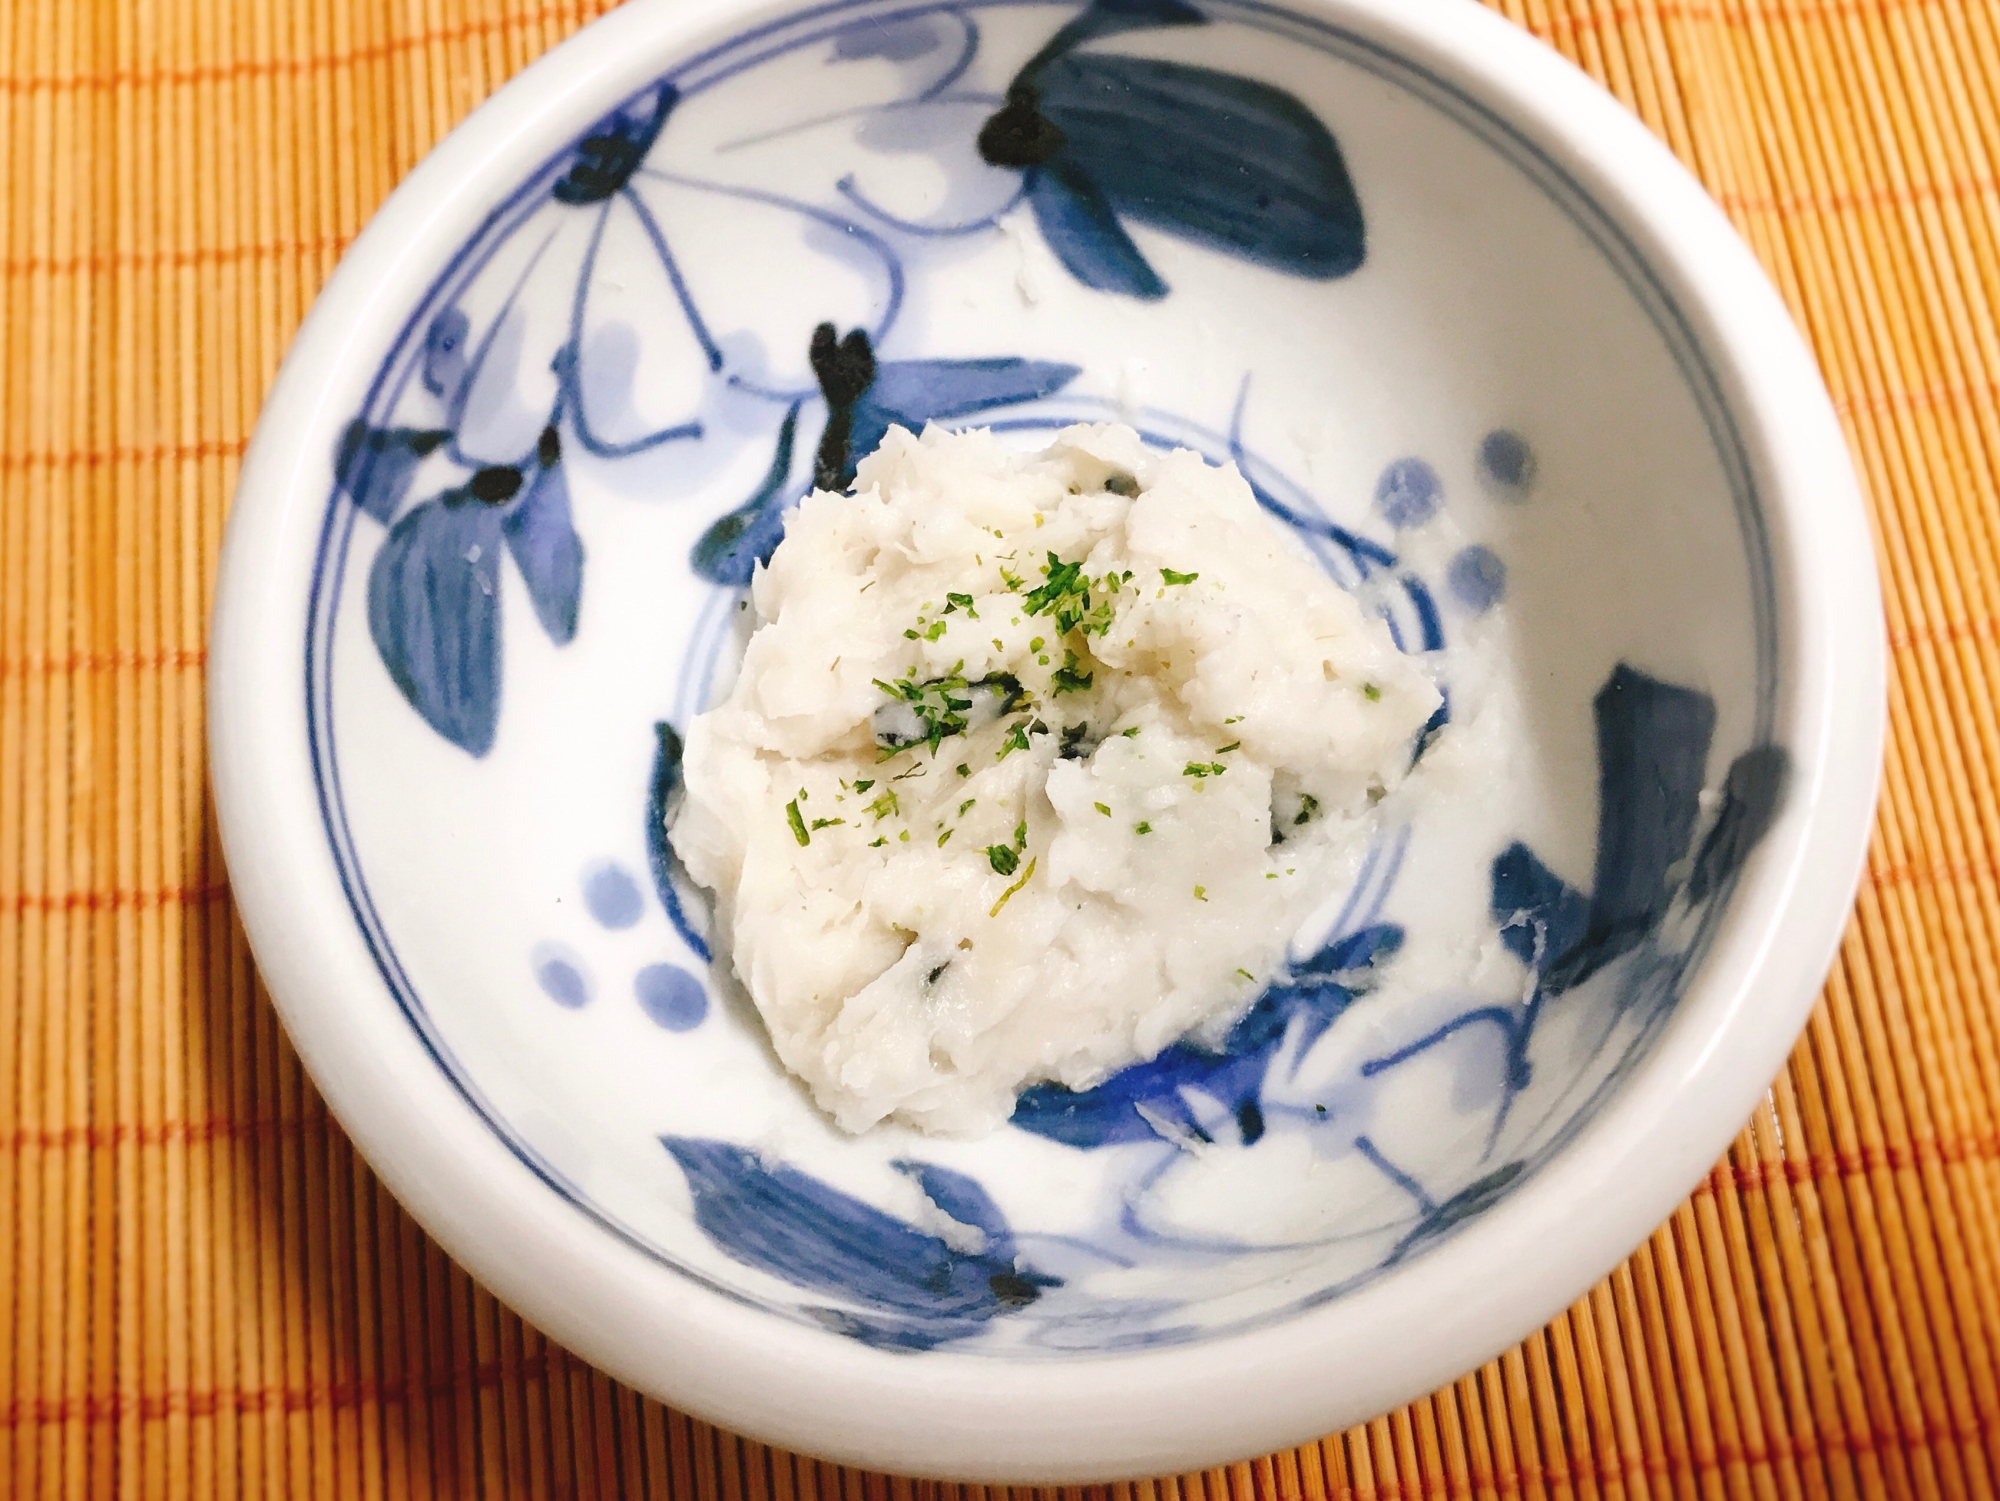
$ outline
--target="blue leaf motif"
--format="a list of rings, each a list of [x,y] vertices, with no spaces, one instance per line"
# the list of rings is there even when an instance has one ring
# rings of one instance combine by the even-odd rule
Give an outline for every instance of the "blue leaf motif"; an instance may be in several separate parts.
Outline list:
[[[335,458],[336,484],[365,513],[385,525],[395,516],[422,460],[443,445],[451,435],[445,431],[407,428],[374,428],[359,420],[348,425],[337,446]]]
[[[1045,240],[1069,273],[1092,290],[1124,294],[1144,301],[1165,298],[1169,289],[1126,232],[1107,198],[1081,170],[1058,158],[1029,171],[1026,197]]]
[[[1491,872],[1491,914],[1504,945],[1525,965],[1544,972],[1562,961],[1584,937],[1589,921],[1590,901],[1547,868],[1529,847],[1517,840],[1495,858]]]
[[[1066,137],[1061,159],[1096,183],[1117,213],[1263,265],[1316,280],[1335,279],[1357,270],[1365,257],[1365,231],[1359,202],[1338,146],[1321,121],[1291,95],[1259,81],[1185,64],[1114,55],[1082,54],[1055,59],[1034,77],[1040,112]]]
[[[574,638],[577,626],[584,556],[582,544],[573,527],[564,469],[557,463],[541,469],[527,489],[525,496],[505,513],[503,524],[504,537],[529,591],[538,620],[554,643],[565,646]]]
[[[783,536],[783,513],[800,492],[789,483],[800,407],[794,402],[780,426],[772,463],[756,489],[743,503],[710,525],[691,551],[690,565],[697,575],[721,586],[738,587],[748,584],[757,564],[768,559]]]
[[[667,834],[667,812],[680,786],[683,745],[678,733],[666,721],[655,724],[655,750],[646,815],[645,836],[649,869],[658,895],[674,929],[700,958],[707,962],[712,956],[708,943],[691,922],[683,902],[680,886],[681,868]]]
[[[382,660],[400,691],[433,729],[474,756],[483,756],[493,744],[499,702],[500,624],[497,595],[502,523],[498,510],[461,489],[417,505],[393,526],[371,566],[367,598],[369,628]]]
[[[1782,747],[1766,744],[1743,753],[1732,764],[1725,780],[1722,809],[1701,847],[1686,893],[1690,902],[1702,902],[1734,874],[1774,820],[1789,776],[1789,757]]]
[[[726,1255],[805,1289],[860,1305],[867,1311],[817,1310],[829,1327],[869,1343],[891,1348],[922,1349],[977,1333],[990,1319],[1032,1303],[1053,1280],[1020,1268],[990,1251],[964,1255],[932,1236],[784,1163],[767,1164],[741,1146],[719,1141],[668,1136],[660,1138],[687,1178],[699,1227]],[[960,1175],[929,1168],[944,1192],[971,1212]]]
[[[1600,810],[1591,911],[1587,935],[1567,959],[1547,975],[1551,991],[1570,988],[1635,946],[1664,916],[1673,894],[1668,872],[1687,852],[1699,813],[1699,798],[1716,717],[1714,701],[1703,691],[1667,684],[1621,662],[1595,697]]]
[[[919,360],[880,363],[873,380],[854,407],[849,453],[856,458],[874,451],[893,424],[919,433],[928,422],[955,420],[995,408],[1041,399],[1063,388],[1080,373],[1079,366],[1012,357],[965,360]],[[845,479],[852,483],[852,461]]]
[[[1234,1112],[1245,1145],[1255,1141],[1264,1129],[1258,1099],[1270,1062],[1296,1020],[1302,1046],[1310,1046],[1370,984],[1369,971],[1401,950],[1405,931],[1395,924],[1377,924],[1335,940],[1270,985],[1229,1033],[1219,1051],[1208,1051],[1187,1042],[1176,1043],[1151,1060],[1123,1069],[1092,1089],[1075,1091],[1054,1083],[1036,1085],[1018,1095],[1012,1125],[1086,1150],[1125,1142],[1154,1140],[1175,1130],[1201,1142],[1211,1139],[1189,1108],[1182,1091],[1195,1090]]]

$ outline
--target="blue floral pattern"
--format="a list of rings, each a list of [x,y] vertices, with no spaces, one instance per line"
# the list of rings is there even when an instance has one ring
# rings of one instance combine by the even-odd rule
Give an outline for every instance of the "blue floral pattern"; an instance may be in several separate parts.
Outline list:
[[[527,585],[538,624],[558,646],[575,635],[586,559],[572,521],[562,455],[566,443],[608,462],[638,458],[666,446],[713,441],[696,409],[658,421],[635,420],[634,403],[654,385],[700,392],[706,377],[768,406],[775,426],[769,471],[744,503],[715,521],[693,551],[696,572],[715,583],[741,584],[780,539],[782,514],[811,485],[840,490],[890,427],[962,420],[1053,395],[1077,376],[1077,367],[1014,357],[880,359],[904,303],[906,265],[888,236],[991,231],[999,213],[948,229],[906,223],[873,207],[848,175],[826,203],[675,171],[670,146],[681,89],[663,80],[609,114],[547,170],[545,194],[485,254],[495,264],[530,246],[512,282],[483,321],[452,302],[423,326],[418,425],[355,420],[335,456],[339,485],[362,512],[391,529],[369,578],[369,626],[380,658],[400,692],[436,732],[476,757],[491,749],[501,708],[501,544]],[[1000,107],[975,132],[979,156],[1021,180],[1008,202],[1025,200],[1060,262],[1087,287],[1155,300],[1169,291],[1122,225],[1127,218],[1298,276],[1327,280],[1354,271],[1366,255],[1360,206],[1332,133],[1296,99],[1271,85],[1200,67],[1079,50],[1126,31],[1207,24],[1184,0],[1093,0],[1017,72]],[[839,333],[854,304],[778,333],[799,354],[719,323],[677,255],[674,204],[685,195],[753,203],[833,236],[866,266],[866,319]],[[662,333],[599,307],[616,296],[597,273],[608,237],[642,244],[679,325]],[[950,11],[965,32],[957,60],[913,95],[877,107],[884,118],[915,104],[934,106],[933,130],[961,123],[949,90],[976,58],[981,35],[970,17]],[[923,56],[932,36],[907,27],[890,35],[841,36],[835,57]],[[574,278],[566,326],[528,317],[523,292],[546,275]],[[795,475],[799,428],[811,407],[821,430],[810,478]],[[405,510],[418,476],[437,455],[440,490]]]

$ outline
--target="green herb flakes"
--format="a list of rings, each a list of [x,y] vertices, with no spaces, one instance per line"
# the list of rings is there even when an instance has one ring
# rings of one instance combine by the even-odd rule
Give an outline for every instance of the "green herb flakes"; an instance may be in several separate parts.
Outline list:
[[[803,847],[810,845],[810,837],[799,808],[797,800],[793,799],[786,804],[787,820],[797,844]]]
[[[1196,581],[1199,576],[1198,572],[1181,573],[1169,568],[1163,568],[1159,570],[1166,586],[1176,586],[1190,584]]]
[[[994,871],[1001,875],[1011,875],[1019,866],[1019,856],[1014,849],[1006,845],[987,846],[985,852]]]

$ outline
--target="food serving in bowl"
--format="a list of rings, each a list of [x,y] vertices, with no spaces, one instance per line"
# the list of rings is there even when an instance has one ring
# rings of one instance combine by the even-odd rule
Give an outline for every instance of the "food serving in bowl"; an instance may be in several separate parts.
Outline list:
[[[1356,1421],[1477,1363],[1573,1299],[1659,1220],[1726,1143],[1798,1031],[1852,894],[1874,786],[1883,664],[1870,552],[1836,424],[1784,310],[1722,218],[1645,132],[1566,65],[1475,6],[1152,1],[871,4],[792,8],[636,4],[597,24],[498,95],[412,175],[330,284],[273,390],[232,517],[211,660],[217,792],[237,895],[274,996],[327,1098],[398,1195],[494,1291],[581,1353],[659,1396],[766,1439],[884,1468],[995,1479],[1091,1479],[1217,1462]]]

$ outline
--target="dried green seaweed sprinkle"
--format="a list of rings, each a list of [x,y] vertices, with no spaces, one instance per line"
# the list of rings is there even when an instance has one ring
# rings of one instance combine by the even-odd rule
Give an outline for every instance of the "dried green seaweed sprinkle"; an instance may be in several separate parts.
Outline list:
[[[962,817],[968,809],[975,805],[977,798],[968,798],[961,803],[958,808],[958,815]]]
[[[1294,826],[1300,826],[1308,823],[1318,810],[1319,801],[1312,794],[1302,794],[1299,811],[1294,819]]]
[[[1379,701],[1382,696],[1380,687],[1373,683],[1365,683],[1362,688],[1363,697],[1372,702]]]
[[[1090,594],[1092,581],[1084,575],[1081,562],[1064,562],[1053,550],[1047,554],[1047,563],[1041,570],[1047,581],[1023,597],[1026,614],[1054,617],[1059,636],[1081,626],[1086,634],[1102,634],[1109,629],[1111,614],[1109,604],[1101,604],[1093,611]]]
[[[1146,821],[1142,821],[1134,825],[1134,833],[1141,835],[1146,835],[1152,833],[1152,825]]]
[[[1018,823],[1013,836],[1013,846],[1016,851],[1024,850],[1027,837],[1027,825],[1025,819]]]
[[[802,847],[810,845],[810,837],[799,808],[797,798],[787,802],[786,809],[787,820],[797,844]]]
[[[825,819],[815,819],[810,826],[811,831],[816,831],[826,828],[844,825],[845,820],[840,818]]]
[[[1019,858],[1017,851],[1006,845],[992,845],[985,848],[985,852],[994,871],[1002,875],[1010,875],[1018,868]]]
[[[1121,735],[1126,738],[1136,738],[1140,732],[1140,726],[1134,725],[1121,732]]]
[[[1198,572],[1181,573],[1169,568],[1162,567],[1160,572],[1166,586],[1176,586],[1189,584],[1197,580],[1199,576]]]
[[[1056,695],[1088,689],[1094,680],[1094,672],[1080,671],[1081,663],[1074,652],[1066,648],[1064,654],[1064,664],[1051,675],[1051,694]]]
[[[937,847],[942,848],[950,839],[955,832],[955,829],[947,829],[936,839]]]
[[[996,917],[1012,896],[1022,888],[1033,875],[1037,862],[1032,858],[1017,880],[1007,888],[989,911],[989,917]]]
[[[965,712],[972,707],[968,683],[962,674],[962,661],[948,674],[921,682],[914,680],[914,668],[904,677],[892,682],[874,678],[874,685],[888,697],[908,707],[925,729],[920,742],[928,744],[934,754],[944,738],[963,733],[967,726]],[[893,753],[907,747],[891,744],[883,747]]]
[[[1236,741],[1217,749],[1212,753],[1217,755],[1224,754],[1237,750],[1241,745],[1241,741]]]
[[[1112,816],[1112,811],[1108,805],[1102,802],[1095,802],[1092,806],[1102,815],[1108,817]]]
[[[872,814],[878,822],[885,818],[899,813],[899,802],[897,793],[893,788],[889,788],[867,805],[866,811]]]
[[[974,600],[971,595],[963,593],[948,593],[945,613],[949,614],[955,609],[964,611],[968,617],[975,620],[979,618],[974,607]]]
[[[1183,775],[1198,779],[1223,775],[1227,769],[1225,764],[1217,762],[1204,763],[1190,761],[1184,766]]]
[[[1204,902],[1208,901],[1205,886],[1196,884],[1193,888],[1194,899]]]

